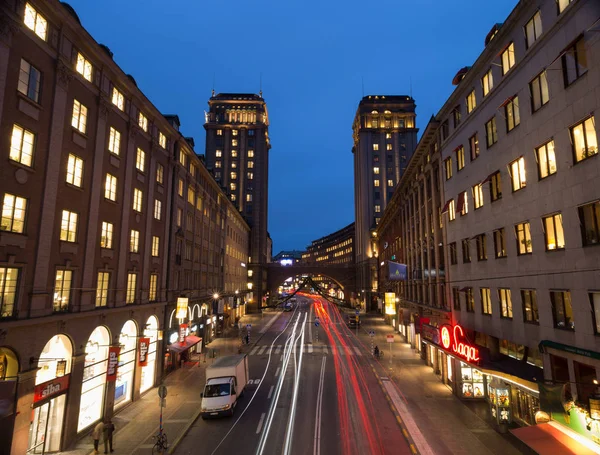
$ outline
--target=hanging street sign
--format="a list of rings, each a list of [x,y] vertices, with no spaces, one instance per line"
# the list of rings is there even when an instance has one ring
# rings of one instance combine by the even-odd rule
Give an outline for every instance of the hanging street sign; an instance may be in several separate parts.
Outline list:
[[[164,385],[160,385],[158,388],[158,396],[162,399],[166,398],[167,394],[167,387]]]

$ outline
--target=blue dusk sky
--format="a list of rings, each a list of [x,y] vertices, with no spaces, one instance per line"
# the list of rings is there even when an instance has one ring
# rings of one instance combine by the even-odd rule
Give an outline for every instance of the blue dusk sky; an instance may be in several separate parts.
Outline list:
[[[269,231],[273,240],[273,255],[282,250],[303,249],[313,240],[342,228],[354,220],[352,121],[364,89],[364,95],[409,95],[411,91],[417,105],[417,126],[422,130],[454,89],[450,82],[458,69],[473,63],[483,49],[485,37],[495,22],[503,22],[518,0],[383,0],[376,2],[361,2],[353,0],[245,0],[215,1],[181,0],[169,2],[162,0],[70,0],[83,25],[98,42],[105,44],[114,52],[114,59],[124,71],[134,76],[140,88],[162,113],[176,113],[180,117],[182,134],[195,138],[196,152],[203,155],[205,147],[204,115],[214,82],[216,92],[258,93],[262,73],[262,90],[269,110],[271,142],[269,184]]]

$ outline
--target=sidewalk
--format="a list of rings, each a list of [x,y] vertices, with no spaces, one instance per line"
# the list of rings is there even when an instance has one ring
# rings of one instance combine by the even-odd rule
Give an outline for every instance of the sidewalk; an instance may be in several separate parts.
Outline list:
[[[363,314],[359,338],[366,349],[370,351],[371,341],[368,330],[375,330],[374,344],[378,345],[384,356],[375,370],[381,380],[388,383],[388,390],[394,389],[387,379],[393,381],[402,394],[393,405],[404,422],[411,422],[429,446],[433,454],[480,454],[515,455],[523,453],[521,445],[512,435],[502,435],[471,411],[467,405],[453,395],[449,387],[443,384],[435,374],[411,348],[409,344],[400,341],[402,335],[396,334],[392,348],[393,352],[391,365],[389,346],[386,340],[386,335],[394,333],[393,328],[385,323],[381,315]],[[417,439],[419,435],[412,434],[413,438]]]
[[[212,351],[216,351],[217,357],[238,353],[240,342],[240,332],[245,333],[246,324],[251,324],[251,344],[242,346],[242,352],[247,353],[261,338],[261,330],[282,312],[265,312],[264,316],[252,314],[240,318],[240,331],[233,329],[226,330],[223,336],[212,341],[204,350],[199,361],[189,362],[183,367],[169,374],[164,381],[167,391],[166,406],[163,410],[163,427],[168,437],[170,454],[199,416],[201,399],[200,395],[201,389],[205,382],[205,369],[213,362]],[[130,404],[115,414],[112,420],[116,428],[113,439],[115,455],[144,455],[151,454],[153,445],[152,436],[158,433],[160,409],[156,386],[138,400]],[[59,453],[66,455],[84,455],[93,454],[93,441],[89,435],[79,440],[72,449]],[[100,454],[104,452],[102,439],[99,446]],[[92,428],[87,433],[91,434]]]

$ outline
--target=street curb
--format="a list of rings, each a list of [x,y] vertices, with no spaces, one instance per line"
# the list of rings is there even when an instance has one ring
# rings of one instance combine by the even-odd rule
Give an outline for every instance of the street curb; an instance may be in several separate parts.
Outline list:
[[[380,387],[383,392],[385,396],[389,406],[396,419],[396,421],[401,429],[402,433],[408,444],[413,454],[416,455],[419,453],[417,449],[413,439],[405,425],[399,413],[394,405],[392,400],[384,386],[381,380],[379,375],[377,374],[376,367],[371,367]]]
[[[169,448],[167,453],[170,455],[174,452],[183,439],[187,434],[189,430],[195,423],[201,414],[201,409],[199,409],[190,421],[185,425],[184,429],[172,444]]]

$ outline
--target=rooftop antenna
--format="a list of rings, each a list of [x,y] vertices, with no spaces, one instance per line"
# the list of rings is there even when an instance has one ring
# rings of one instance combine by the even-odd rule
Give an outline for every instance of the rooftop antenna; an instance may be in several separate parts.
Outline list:
[[[259,88],[260,86],[259,96],[262,97],[262,71],[260,74],[260,83]]]

